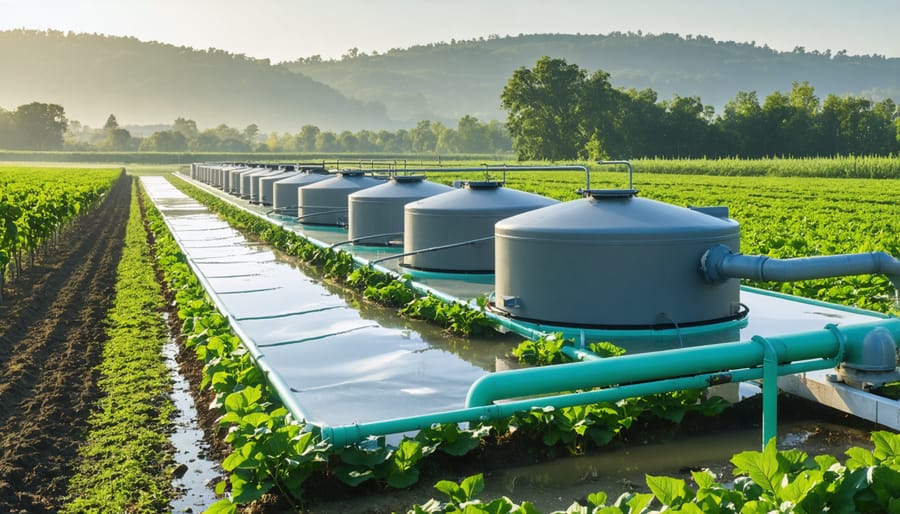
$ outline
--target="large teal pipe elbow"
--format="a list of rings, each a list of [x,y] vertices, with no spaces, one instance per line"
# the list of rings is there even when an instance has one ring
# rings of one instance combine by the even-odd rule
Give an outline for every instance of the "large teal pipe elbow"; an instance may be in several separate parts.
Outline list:
[[[756,341],[745,341],[622,356],[614,358],[560,365],[499,372],[483,376],[470,387],[466,402],[467,407],[489,405],[498,400],[633,383],[729,370],[736,370],[763,366],[766,349]],[[900,319],[893,318],[839,328],[831,326],[820,330],[767,338],[768,343],[774,348],[779,364],[817,359],[832,359],[842,351],[842,337],[847,345],[859,345],[866,334],[878,326],[889,330],[896,341],[900,341]]]

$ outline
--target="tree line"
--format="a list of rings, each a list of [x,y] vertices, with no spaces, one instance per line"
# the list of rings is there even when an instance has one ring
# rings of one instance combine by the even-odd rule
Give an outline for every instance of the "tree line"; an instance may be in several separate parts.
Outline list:
[[[154,132],[148,137],[135,137],[111,114],[102,128],[93,129],[66,118],[63,106],[33,102],[9,112],[0,108],[0,149],[21,150],[127,151],[166,152],[381,152],[398,154],[515,153],[521,160],[554,160],[611,158],[798,157],[845,155],[900,155],[900,109],[891,99],[875,102],[861,97],[829,95],[822,101],[808,82],[794,82],[789,93],[774,92],[761,101],[755,92],[739,92],[718,115],[698,97],[675,97],[661,102],[653,89],[636,90],[613,87],[605,71],[589,72],[560,58],[541,57],[532,68],[517,68],[501,92],[501,105],[507,112],[506,124],[494,120],[485,123],[468,114],[459,119],[455,128],[425,119],[410,129],[389,130],[329,131],[307,123],[296,133],[262,133],[254,123],[240,129],[223,124],[200,131],[195,121],[179,117],[168,129]]]
[[[223,124],[201,131],[194,120],[178,117],[169,129],[156,131],[147,137],[136,137],[120,125],[115,115],[110,114],[102,128],[95,129],[73,120],[67,120],[62,106],[35,102],[10,111],[0,110],[0,149],[20,150],[117,151],[142,152],[365,152],[448,154],[463,153],[494,154],[512,152],[512,142],[504,126],[498,121],[482,122],[470,115],[463,116],[454,128],[427,119],[410,129],[389,130],[329,131],[307,123],[296,133],[261,133],[256,123],[240,129]]]
[[[900,109],[891,98],[875,103],[865,98],[829,94],[822,102],[807,82],[794,82],[789,93],[773,92],[761,102],[755,92],[739,92],[718,115],[698,97],[676,97],[660,102],[655,91],[616,88],[609,82],[609,74],[601,70],[590,74],[579,66],[544,56],[531,68],[521,67],[514,72],[502,91],[501,104],[507,115],[506,123],[517,155],[522,160],[550,160],[611,158],[668,157],[692,158],[737,156],[746,158],[831,156],[836,155],[900,155]]]

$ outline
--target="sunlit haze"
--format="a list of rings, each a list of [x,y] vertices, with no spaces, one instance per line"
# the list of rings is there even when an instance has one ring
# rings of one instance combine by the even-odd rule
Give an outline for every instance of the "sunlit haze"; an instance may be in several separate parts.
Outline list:
[[[900,58],[900,38],[896,31],[898,4],[895,0],[863,0],[855,3],[838,0],[759,0],[752,2],[725,0],[652,0],[628,2],[603,0],[456,0],[449,2],[414,0],[263,0],[255,3],[244,0],[0,0],[0,29],[48,29],[127,36],[202,49],[212,47],[278,62],[316,55],[337,59],[351,47],[369,53],[433,42],[534,33],[562,33],[605,34],[613,31],[705,35],[721,41],[754,42],[785,52],[801,46],[808,51],[845,50],[850,54],[876,54]]]

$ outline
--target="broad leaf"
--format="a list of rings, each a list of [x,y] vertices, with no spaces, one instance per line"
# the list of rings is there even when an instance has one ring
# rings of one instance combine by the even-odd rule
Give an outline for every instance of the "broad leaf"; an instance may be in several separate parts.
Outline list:
[[[656,476],[646,475],[646,482],[649,488],[654,495],[663,505],[675,507],[690,499],[692,494],[688,489],[684,480],[661,476]]]

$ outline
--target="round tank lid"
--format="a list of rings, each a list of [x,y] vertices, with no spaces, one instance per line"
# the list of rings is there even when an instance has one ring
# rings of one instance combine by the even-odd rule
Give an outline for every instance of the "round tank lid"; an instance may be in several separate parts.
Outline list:
[[[587,197],[589,196],[596,199],[613,198],[628,198],[637,196],[639,191],[635,189],[587,189],[585,190],[579,190],[583,197]]]
[[[464,181],[464,187],[471,189],[495,189],[503,186],[503,182],[497,181]]]
[[[420,182],[425,179],[425,175],[395,175],[390,178],[395,182],[404,183]]]
[[[363,170],[338,170],[340,171],[336,172],[342,176],[361,176],[365,173],[364,172]]]

